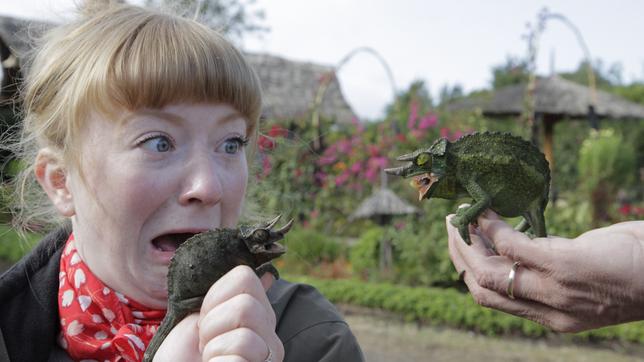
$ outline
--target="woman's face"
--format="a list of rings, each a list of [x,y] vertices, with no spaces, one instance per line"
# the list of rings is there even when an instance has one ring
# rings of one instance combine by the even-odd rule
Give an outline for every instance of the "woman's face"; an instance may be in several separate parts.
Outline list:
[[[73,229],[80,255],[94,273],[108,286],[150,307],[165,308],[167,301],[166,275],[169,262],[178,244],[192,234],[219,227],[234,227],[238,221],[244,197],[248,174],[244,146],[246,139],[246,121],[233,107],[222,104],[175,104],[160,109],[146,110],[126,115],[122,123],[96,116],[91,119],[84,133],[80,151],[82,176],[76,171],[68,175],[67,182],[73,204]]]

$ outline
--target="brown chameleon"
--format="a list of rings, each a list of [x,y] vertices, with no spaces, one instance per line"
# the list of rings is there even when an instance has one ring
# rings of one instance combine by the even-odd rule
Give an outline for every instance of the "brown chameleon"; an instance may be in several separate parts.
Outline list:
[[[242,227],[238,229],[217,229],[195,235],[184,242],[177,250],[170,263],[168,273],[168,304],[167,313],[144,355],[144,362],[151,362],[158,348],[174,326],[191,313],[199,311],[205,296],[212,284],[229,271],[239,265],[246,265],[254,268],[258,277],[269,271],[278,279],[278,272],[270,261],[285,253],[285,247],[278,243],[290,229],[293,223],[292,219],[279,230],[272,230],[281,216],[279,216],[269,222],[252,227]]]

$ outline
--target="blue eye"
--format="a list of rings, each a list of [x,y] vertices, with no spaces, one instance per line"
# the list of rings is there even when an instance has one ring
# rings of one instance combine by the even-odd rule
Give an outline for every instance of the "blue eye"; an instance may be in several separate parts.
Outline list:
[[[239,152],[247,143],[248,141],[239,137],[235,137],[226,140],[223,145],[224,149],[224,152],[228,154],[235,154]]]
[[[158,135],[160,136],[154,136],[147,139],[141,142],[142,146],[148,150],[155,152],[168,152],[173,148],[171,140],[166,136]]]

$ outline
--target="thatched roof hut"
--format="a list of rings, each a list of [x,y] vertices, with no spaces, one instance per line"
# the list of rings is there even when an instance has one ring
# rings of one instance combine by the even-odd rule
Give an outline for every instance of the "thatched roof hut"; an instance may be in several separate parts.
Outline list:
[[[320,107],[321,116],[332,119],[339,123],[349,123],[355,115],[342,93],[340,85],[334,74],[334,67],[321,65],[308,62],[298,62],[267,54],[245,53],[247,59],[257,72],[262,84],[264,94],[263,117],[270,119],[299,119],[310,116],[313,105],[321,80],[327,76],[331,79]],[[4,41],[13,55],[19,59],[32,48],[29,39],[38,34],[53,24],[36,21],[0,16],[0,42]]]
[[[264,98],[263,115],[268,118],[279,119],[300,119],[309,115],[322,80],[326,77],[332,77],[320,107],[320,112],[323,117],[331,118],[340,123],[350,123],[355,114],[343,96],[338,80],[334,75],[334,67],[305,62],[298,62],[267,54],[260,54],[246,53],[246,58],[255,69],[261,81],[264,92]]]
[[[644,106],[636,103],[630,102],[612,94],[602,91],[597,91],[592,114],[590,109],[591,101],[591,92],[589,88],[557,76],[552,76],[545,78],[537,78],[534,92],[535,112],[534,116],[543,127],[544,139],[543,149],[552,171],[554,165],[553,148],[554,124],[560,121],[568,119],[576,120],[583,119],[589,119],[592,123],[598,118],[617,120],[644,120]],[[448,111],[455,111],[468,110],[481,112],[484,116],[493,117],[520,116],[524,110],[526,99],[526,84],[519,84],[501,88],[487,95],[455,101],[447,106]]]
[[[589,88],[557,76],[537,79],[535,91],[535,112],[551,116],[557,116],[561,118],[576,119],[586,119],[588,115],[588,105],[590,104],[591,96]],[[524,111],[526,84],[518,84],[505,87],[495,91],[487,96],[461,100],[448,105],[448,110],[480,109],[485,116],[514,116],[519,115]],[[618,119],[644,119],[644,106],[623,99],[615,95],[602,91],[597,91],[597,101],[595,105],[595,114],[601,118]]]
[[[364,200],[352,214],[349,219],[370,218],[377,220],[385,220],[393,216],[404,215],[416,213],[420,213],[419,209],[409,204],[405,201],[399,198],[394,192],[387,188],[381,187],[374,192],[371,196]]]

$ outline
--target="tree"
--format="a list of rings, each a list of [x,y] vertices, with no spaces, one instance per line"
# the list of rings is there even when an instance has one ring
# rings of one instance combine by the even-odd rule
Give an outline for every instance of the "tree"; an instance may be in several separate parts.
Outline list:
[[[433,105],[433,100],[423,80],[416,80],[412,82],[407,90],[398,94],[393,103],[387,106],[386,115],[386,119],[392,121],[397,131],[401,131],[407,128],[408,121],[411,117],[415,120],[418,116],[428,113]]]
[[[503,87],[527,82],[529,77],[528,66],[526,60],[510,56],[508,56],[505,63],[492,68],[493,77],[492,86],[495,90]]]
[[[620,85],[622,82],[622,68],[620,64],[616,63],[612,65],[607,69],[604,69],[603,63],[601,60],[597,60],[592,67],[597,88],[600,89],[610,91],[613,86]],[[563,72],[558,74],[563,78],[582,85],[587,86],[589,81],[588,76],[587,61],[582,61],[574,72]]]
[[[462,87],[459,83],[452,86],[445,84],[441,88],[439,95],[439,105],[445,104],[450,102],[454,100],[462,98],[464,96],[464,92]]]
[[[146,0],[146,5],[151,6],[159,6],[173,8],[177,8],[189,13],[198,11],[199,17],[203,23],[223,34],[233,41],[240,41],[244,35],[251,33],[262,33],[268,31],[267,27],[261,24],[265,17],[264,11],[260,9],[249,9],[255,4],[256,0]]]

